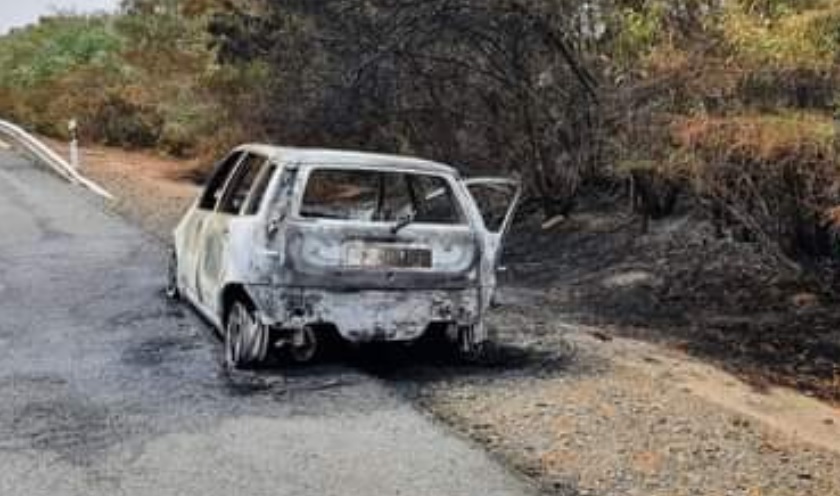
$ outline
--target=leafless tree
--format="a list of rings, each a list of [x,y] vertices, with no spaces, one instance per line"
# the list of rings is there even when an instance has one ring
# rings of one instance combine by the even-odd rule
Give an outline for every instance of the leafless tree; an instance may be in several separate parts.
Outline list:
[[[355,146],[396,152],[420,154],[480,171],[512,171],[525,178],[548,216],[569,212],[581,184],[602,165],[599,140],[598,85],[569,30],[580,5],[573,2],[500,0],[335,0],[318,2],[288,0],[265,3],[259,16],[241,12],[219,17],[212,29],[220,43],[220,55],[225,62],[268,61],[277,74],[269,98],[257,116],[274,137],[299,143]]]

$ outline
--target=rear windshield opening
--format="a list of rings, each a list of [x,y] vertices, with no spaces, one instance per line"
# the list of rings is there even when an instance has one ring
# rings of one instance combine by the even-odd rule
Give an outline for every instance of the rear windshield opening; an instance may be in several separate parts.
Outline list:
[[[300,213],[305,218],[368,222],[395,222],[412,217],[413,223],[428,224],[462,224],[463,220],[449,184],[443,178],[429,175],[380,171],[316,169],[309,176]]]

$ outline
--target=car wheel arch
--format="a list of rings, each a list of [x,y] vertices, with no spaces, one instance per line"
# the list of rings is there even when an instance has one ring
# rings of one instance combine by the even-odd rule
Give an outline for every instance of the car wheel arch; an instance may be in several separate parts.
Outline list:
[[[225,286],[221,294],[219,307],[220,311],[219,320],[223,330],[227,325],[227,319],[233,304],[238,301],[244,304],[251,310],[256,310],[257,306],[254,299],[247,290],[244,285],[236,283],[232,283]]]

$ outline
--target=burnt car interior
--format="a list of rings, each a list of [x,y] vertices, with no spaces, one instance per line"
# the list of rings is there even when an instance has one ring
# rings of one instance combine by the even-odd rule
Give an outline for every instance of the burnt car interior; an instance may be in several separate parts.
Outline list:
[[[309,177],[300,213],[303,218],[369,222],[433,224],[455,225],[464,223],[464,217],[452,195],[452,191],[444,179],[435,176],[374,170],[349,171],[324,168],[314,170]]]

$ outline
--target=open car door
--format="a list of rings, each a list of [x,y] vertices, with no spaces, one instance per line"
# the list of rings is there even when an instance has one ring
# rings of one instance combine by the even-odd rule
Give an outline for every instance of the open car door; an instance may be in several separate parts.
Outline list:
[[[463,181],[481,214],[483,221],[480,234],[482,249],[481,272],[481,312],[485,313],[490,308],[497,286],[497,273],[501,260],[504,239],[513,221],[517,208],[522,196],[522,190],[521,183],[517,180],[502,178],[472,178]],[[490,338],[485,329],[476,329],[472,340],[477,344],[483,343]]]
[[[482,216],[484,226],[483,241],[483,247],[493,271],[497,269],[500,261],[504,238],[509,229],[522,195],[522,189],[520,184],[517,180],[502,178],[472,178],[472,179],[463,180]]]

